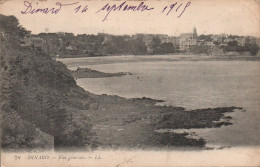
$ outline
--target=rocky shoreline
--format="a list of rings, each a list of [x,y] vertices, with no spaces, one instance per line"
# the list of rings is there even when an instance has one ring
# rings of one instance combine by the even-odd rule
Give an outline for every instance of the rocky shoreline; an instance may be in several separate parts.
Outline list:
[[[97,95],[86,92],[87,94],[91,94],[92,100],[93,102],[87,110],[82,110],[81,114],[87,116],[93,126],[93,130],[95,134],[95,148],[106,149],[117,149],[121,148],[132,149],[155,149],[162,148],[166,149],[187,148],[191,147],[201,149],[206,147],[206,140],[200,137],[194,138],[187,132],[177,133],[167,131],[165,132],[158,132],[158,130],[169,129],[181,129],[204,128],[217,128],[223,126],[227,126],[233,124],[229,121],[233,118],[229,116],[225,116],[225,113],[232,112],[243,109],[239,107],[224,107],[201,109],[186,111],[185,108],[170,106],[160,106],[155,104],[165,102],[162,100],[157,100],[145,97],[141,98],[134,98],[128,99],[118,96],[104,95]],[[74,78],[90,78],[117,77],[129,74],[124,72],[114,73],[105,73],[87,68],[80,68],[78,75],[76,74],[77,70],[71,72]]]
[[[200,109],[188,111],[181,107],[165,106],[159,106],[155,104],[162,101],[146,98],[141,98],[126,99],[118,96],[100,95],[101,96],[95,95],[95,105],[92,105],[88,111],[84,111],[83,113],[88,115],[93,125],[93,129],[96,135],[95,137],[99,148],[113,148],[117,149],[122,148],[132,149],[136,148],[140,149],[154,149],[163,148],[167,149],[178,148],[205,148],[206,142],[204,138],[191,138],[189,133],[176,133],[170,132],[158,133],[157,129],[180,129],[203,128],[214,128],[224,126],[231,125],[231,117],[225,117],[225,113],[233,112],[237,110],[241,110],[243,108],[233,107],[226,107],[216,108]]]
[[[126,75],[131,75],[133,74],[124,72],[112,73],[106,73],[90,69],[91,68],[78,68],[77,70],[73,70],[71,71],[73,76],[75,79],[84,78],[97,78],[114,77],[118,77]]]

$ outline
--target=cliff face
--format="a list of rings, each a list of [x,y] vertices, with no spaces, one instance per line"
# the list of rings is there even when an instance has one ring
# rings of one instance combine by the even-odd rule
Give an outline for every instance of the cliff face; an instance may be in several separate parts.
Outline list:
[[[21,47],[18,41],[24,37],[20,34],[28,33],[25,30],[20,28],[17,20],[13,16],[9,17],[1,15],[0,22],[6,23],[1,25],[1,47],[0,51],[1,71],[1,108],[3,120],[2,123],[2,147],[12,148],[31,147],[38,147],[32,144],[37,136],[37,129],[54,136],[55,147],[62,146],[62,147],[71,146],[81,146],[90,144],[92,135],[91,126],[85,117],[81,116],[79,111],[88,108],[91,101],[91,96],[77,86],[75,81],[70,72],[63,64],[54,60],[42,52],[28,47],[27,48]],[[12,27],[12,33],[8,31]]]

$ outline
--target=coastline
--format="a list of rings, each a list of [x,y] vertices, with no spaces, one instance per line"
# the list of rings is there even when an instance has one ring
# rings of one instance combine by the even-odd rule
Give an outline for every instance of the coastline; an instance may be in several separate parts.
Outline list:
[[[79,68],[76,70],[71,70],[72,74],[75,79],[84,78],[99,78],[114,77],[118,77],[126,75],[134,75],[128,72],[124,72],[112,73],[106,73],[90,69],[91,68]]]
[[[165,102],[162,100],[157,100],[145,97],[141,98],[126,98],[114,95],[97,95],[90,93],[91,95],[93,103],[88,110],[82,111],[82,114],[88,117],[92,124],[97,146],[100,149],[106,149],[110,148],[115,149],[119,149],[123,148],[130,149],[156,149],[160,148],[169,149],[174,149],[179,148],[183,149],[191,147],[201,149],[215,149],[206,145],[207,143],[205,139],[197,136],[193,133],[184,131],[182,132],[176,132],[176,130],[210,128],[217,128],[224,126],[232,125],[231,121],[232,117],[224,115],[227,113],[243,111],[241,107],[224,107],[201,109],[192,110],[188,111],[181,107],[167,106],[162,105],[158,107],[157,103]],[[124,76],[121,74],[128,74],[123,72],[113,73],[105,73],[87,68],[82,68],[80,73],[81,77],[90,78],[117,77]],[[74,77],[77,78],[77,77],[74,73]],[[218,147],[221,149],[222,145]]]
[[[172,132],[159,133],[155,130],[166,129],[173,129],[210,128],[230,125],[231,117],[225,118],[225,113],[234,112],[239,107],[227,107],[202,109],[187,111],[183,107],[165,106],[159,106],[155,104],[162,101],[146,98],[139,98],[127,99],[119,96],[103,95],[96,95],[89,92],[78,86],[71,72],[70,66],[55,60],[40,51],[34,50],[31,48],[20,48],[18,44],[15,50],[13,42],[6,42],[3,46],[8,51],[2,57],[4,61],[6,68],[1,74],[5,77],[4,84],[13,84],[13,87],[4,87],[3,94],[9,103],[13,103],[22,99],[18,112],[11,113],[6,110],[5,115],[16,118],[21,122],[18,126],[24,125],[25,128],[19,129],[16,135],[28,133],[22,140],[26,144],[20,144],[18,140],[20,136],[12,136],[8,128],[4,129],[6,137],[5,141],[6,143],[5,148],[12,147],[15,149],[24,148],[28,146],[35,148],[40,147],[42,143],[48,143],[48,145],[43,145],[47,150],[54,142],[54,149],[64,148],[68,147],[84,150],[103,148],[117,149],[120,148],[158,149],[191,148],[207,149],[205,139],[199,138],[190,138],[188,133],[170,133]],[[143,56],[136,56],[129,61],[151,61],[151,57]],[[95,71],[95,77],[106,76],[114,76],[123,74],[104,73]],[[169,57],[160,56],[158,57],[153,57],[152,61],[164,60],[171,61],[176,61],[175,58],[169,60]],[[102,57],[97,63],[100,64],[118,61],[118,59],[114,60]],[[39,131],[45,132],[38,136],[34,127],[38,127]],[[4,124],[13,128],[13,122],[7,122]],[[10,136],[17,140],[10,143],[8,139]],[[86,61],[79,61],[83,64],[87,62],[94,63],[85,58]],[[7,94],[8,92],[15,93],[15,96]],[[33,141],[41,141],[32,145]],[[92,71],[87,69],[86,73]],[[17,106],[17,104],[7,106]],[[6,122],[11,119],[5,119]],[[27,131],[28,127],[32,128]]]
[[[103,149],[110,148],[116,149],[123,148],[133,149],[137,148],[142,149],[154,149],[159,148],[172,149],[177,147],[180,148],[190,148],[188,147],[203,149],[213,149],[206,147],[206,140],[202,138],[196,138],[190,137],[192,134],[185,132],[181,133],[165,132],[158,132],[158,130],[167,129],[180,129],[203,128],[214,128],[223,126],[227,126],[232,124],[230,121],[233,117],[226,117],[224,113],[234,112],[237,110],[243,110],[239,107],[225,107],[202,109],[187,111],[183,107],[163,106],[159,106],[155,104],[163,101],[142,97],[144,98],[137,98],[127,99],[122,97],[109,95],[95,95],[95,103],[91,105],[89,110],[82,112],[88,115],[93,125],[93,129],[96,135],[95,138],[98,143],[98,147]]]
[[[170,62],[175,61],[260,61],[260,56],[216,56],[200,55],[185,54],[181,55],[130,55],[116,56],[118,55],[99,57],[90,57],[70,58],[59,58],[55,61],[59,61],[67,65],[68,68],[72,70],[76,70],[75,68],[71,68],[76,64],[72,61],[75,60],[80,60],[82,61],[82,65],[80,64],[78,65],[82,68],[86,68],[87,66],[85,65],[97,65],[102,64],[123,63],[141,62],[162,61],[166,61]]]
[[[202,56],[213,57],[227,57],[225,58],[232,57],[238,57],[236,58],[246,57],[250,58],[251,57],[260,57],[260,51],[258,54],[254,55],[249,54],[245,53],[233,52],[219,53],[221,54],[215,53],[208,53],[210,54],[203,53],[197,54],[190,52],[186,52],[188,53],[176,53],[158,54],[122,54],[116,54],[98,55],[93,56],[77,55],[68,55],[59,57],[58,59],[62,59],[79,58],[98,58],[103,57],[101,58],[112,57],[129,56],[134,56],[138,57],[145,56],[194,56],[198,57]]]

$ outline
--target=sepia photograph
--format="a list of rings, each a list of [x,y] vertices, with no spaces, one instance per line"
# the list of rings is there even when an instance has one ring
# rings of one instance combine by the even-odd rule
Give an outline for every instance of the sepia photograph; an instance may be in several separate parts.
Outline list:
[[[34,166],[94,167],[99,166],[110,167],[158,167],[187,166],[260,166],[260,160],[260,0],[254,0],[135,0],[96,0],[0,0],[0,62],[1,146],[1,167],[26,166]]]

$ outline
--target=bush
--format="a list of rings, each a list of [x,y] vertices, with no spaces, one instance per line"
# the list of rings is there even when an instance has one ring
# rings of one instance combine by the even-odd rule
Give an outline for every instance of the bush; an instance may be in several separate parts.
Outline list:
[[[191,46],[190,48],[190,52],[194,53],[195,54],[207,54],[211,53],[211,49],[210,46],[203,46],[205,45],[201,46],[199,45],[197,46]]]
[[[23,29],[19,25],[17,21],[14,17],[8,17],[0,15],[0,23],[2,20],[12,27],[10,28],[19,32],[11,34],[6,27],[1,24],[1,29],[6,30],[6,35],[1,37],[0,55],[1,65],[1,109],[3,117],[2,126],[3,138],[2,146],[10,148],[20,148],[29,147],[37,136],[36,131],[36,127],[42,131],[54,136],[54,140],[57,141],[59,146],[80,146],[90,144],[91,138],[93,134],[91,130],[91,124],[79,113],[83,105],[85,108],[88,101],[88,95],[77,86],[75,81],[70,72],[63,64],[54,60],[43,52],[32,48],[23,48],[19,45],[20,33]],[[10,19],[10,24],[6,21]],[[13,21],[16,24],[11,24]]]

